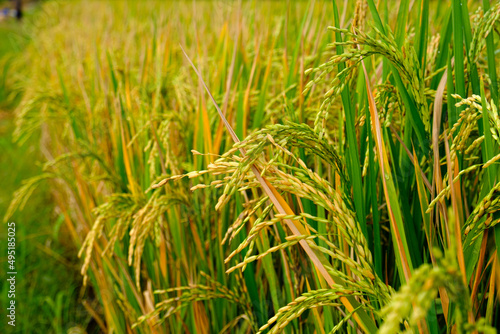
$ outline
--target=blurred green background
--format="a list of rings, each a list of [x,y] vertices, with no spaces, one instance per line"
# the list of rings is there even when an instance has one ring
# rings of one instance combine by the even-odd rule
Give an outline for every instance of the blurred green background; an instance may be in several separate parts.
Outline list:
[[[8,286],[5,275],[7,268],[7,251],[6,247],[7,225],[2,223],[0,235],[0,266],[2,274],[0,286],[0,299],[2,319],[0,323],[0,333],[76,333],[83,332],[83,328],[93,329],[90,318],[80,301],[81,279],[75,251],[65,244],[65,231],[63,218],[57,214],[50,199],[51,195],[48,188],[40,187],[28,202],[24,210],[15,214],[11,221],[16,222],[16,269],[17,273],[16,288],[16,328],[9,327],[5,318],[5,309],[9,302],[7,295]],[[24,19],[20,22],[12,18],[0,20],[0,216],[4,216],[13,194],[21,185],[23,180],[41,173],[40,151],[37,147],[39,140],[35,137],[20,145],[13,143],[12,137],[14,122],[13,110],[19,101],[22,93],[16,85],[17,78],[24,73],[16,73],[10,66],[13,59],[22,55],[23,49],[30,41],[26,32],[32,28],[30,19],[37,13],[38,4],[31,4],[26,7]],[[9,2],[0,2],[0,9],[8,7]],[[29,157],[24,160],[18,157]]]

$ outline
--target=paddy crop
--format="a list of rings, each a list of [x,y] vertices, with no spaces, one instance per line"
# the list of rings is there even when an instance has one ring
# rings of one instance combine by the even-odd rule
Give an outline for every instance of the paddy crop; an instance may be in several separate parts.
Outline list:
[[[500,129],[497,70],[499,3],[457,1],[366,1],[256,2],[99,2],[43,3],[44,17],[22,57],[13,64],[23,76],[17,79],[23,98],[16,112],[16,141],[21,142],[38,135],[45,165],[41,174],[26,180],[14,195],[6,218],[29,203],[29,196],[41,184],[47,184],[81,261],[85,308],[102,332],[134,333],[365,332],[494,332],[498,322],[500,219]]]

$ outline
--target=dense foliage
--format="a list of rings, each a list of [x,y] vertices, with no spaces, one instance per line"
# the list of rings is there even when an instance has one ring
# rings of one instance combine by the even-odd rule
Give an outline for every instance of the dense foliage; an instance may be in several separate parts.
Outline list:
[[[82,274],[87,285],[86,307],[103,332],[127,333],[200,332],[385,332],[493,332],[498,316],[500,222],[500,129],[497,70],[499,4],[458,1],[370,1],[344,2],[323,1],[301,2],[96,2],[45,3],[31,43],[14,65],[23,75],[16,79],[24,97],[16,111],[16,140],[22,142],[34,135],[40,135],[40,148],[45,160],[43,173],[27,180],[15,194],[5,220],[16,210],[23,208],[37,185],[47,184],[82,259]]]

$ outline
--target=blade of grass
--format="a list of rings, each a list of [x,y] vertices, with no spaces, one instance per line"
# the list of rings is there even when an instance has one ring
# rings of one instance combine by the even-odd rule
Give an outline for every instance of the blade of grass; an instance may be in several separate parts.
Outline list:
[[[484,80],[481,80],[480,88],[481,90],[481,101],[483,113],[482,114],[482,124],[484,128],[484,133],[485,139],[483,142],[483,157],[484,161],[488,161],[495,156],[495,152],[493,144],[494,142],[490,129],[489,118],[490,116],[488,111],[485,97],[484,86]],[[498,169],[497,165],[493,164],[486,168],[487,178],[488,181],[487,186],[487,191],[493,188],[498,178]],[[496,247],[497,254],[500,253],[500,225],[496,225],[494,228],[494,232]]]
[[[410,279],[413,268],[411,259],[406,239],[404,225],[402,219],[401,211],[395,189],[384,143],[382,139],[382,133],[378,113],[369,83],[369,77],[362,59],[362,65],[364,74],[367,93],[369,101],[369,108],[372,121],[372,129],[376,144],[378,159],[380,165],[383,184],[391,225],[391,230],[395,244],[395,251],[397,255],[397,259],[401,281],[405,282]]]
[[[409,112],[407,112],[408,121],[412,126],[418,139],[419,146],[423,151],[423,156],[427,155],[428,149],[427,140],[427,136],[425,131],[425,127],[416,107],[414,99],[405,87],[400,76],[398,71],[395,69],[393,64],[389,64],[389,67],[393,75],[396,86],[402,97],[404,105]],[[386,29],[379,16],[377,9],[373,0],[368,0],[368,5],[373,18],[374,18],[377,29],[383,34],[387,34]]]
[[[344,109],[346,120],[346,128],[348,147],[348,151],[347,153],[350,164],[350,175],[352,179],[354,203],[357,218],[364,236],[369,240],[366,224],[366,218],[364,205],[361,175],[361,168],[358,151],[358,145],[356,137],[355,116],[355,110],[352,106],[350,91],[348,85],[341,91],[342,102]],[[334,23],[336,26],[339,22],[339,15],[337,6],[335,0],[333,0]],[[335,34],[337,42],[342,43],[342,35],[337,31]],[[343,47],[339,44],[336,48],[337,54],[343,54]],[[345,69],[345,63],[341,62],[338,66],[338,71],[340,72]]]
[[[490,78],[491,82],[490,92],[491,96],[494,101],[498,101],[498,83],[496,67],[495,54],[494,36],[492,32],[486,36],[487,59],[488,65],[488,74]],[[484,11],[490,10],[490,0],[482,0]]]
[[[452,0],[451,4],[452,8],[453,36],[453,48],[455,75],[455,92],[462,97],[466,97],[466,89],[464,73],[465,72],[464,65],[464,38],[462,17],[461,0]],[[456,110],[449,110],[450,129],[457,121],[460,113],[465,107],[461,107]]]
[[[369,157],[368,166],[369,172],[368,176],[372,210],[373,228],[374,261],[375,268],[376,272],[381,279],[383,278],[382,265],[382,246],[381,239],[380,216],[378,205],[377,186],[378,171],[376,171],[376,167],[374,154],[373,137],[371,130],[371,113],[368,112],[366,116],[367,117],[368,135],[368,143]]]
[[[427,51],[428,24],[429,20],[429,0],[421,0],[421,6],[419,14],[420,18],[420,22],[419,27],[420,27],[417,38],[416,50],[418,59],[419,59],[422,71],[421,75],[424,78],[425,74]]]
[[[451,191],[451,199],[454,215],[454,221],[455,225],[454,232],[455,233],[454,237],[456,241],[457,249],[457,258],[462,275],[464,284],[467,285],[467,277],[466,273],[462,240],[461,234],[460,217],[458,202],[456,190],[457,187],[454,183],[454,171],[452,168],[452,161],[451,163],[449,144],[448,142],[449,138],[446,131],[444,133],[444,140],[445,144],[447,165],[448,169],[448,173]]]

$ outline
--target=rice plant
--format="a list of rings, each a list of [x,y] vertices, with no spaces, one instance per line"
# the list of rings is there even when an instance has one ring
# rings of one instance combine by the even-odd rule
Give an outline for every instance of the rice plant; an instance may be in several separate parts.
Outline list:
[[[134,333],[201,332],[261,333],[408,332],[431,333],[455,332],[496,333],[498,311],[500,223],[500,118],[498,107],[497,55],[500,3],[461,1],[317,1],[301,2],[145,2],[44,2],[45,17],[23,57],[12,64],[22,72],[26,66],[30,72],[18,81],[23,98],[16,112],[16,140],[20,142],[39,134],[45,172],[26,181],[14,195],[5,219],[29,203],[29,197],[40,183],[48,183],[81,258],[82,278],[86,284],[85,307],[103,332]]]

